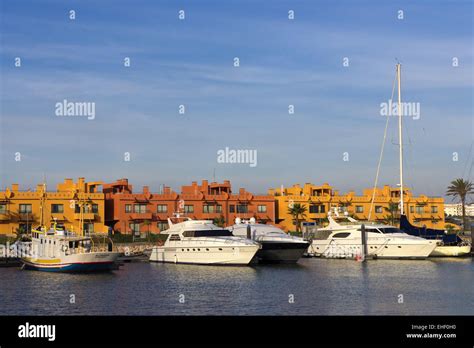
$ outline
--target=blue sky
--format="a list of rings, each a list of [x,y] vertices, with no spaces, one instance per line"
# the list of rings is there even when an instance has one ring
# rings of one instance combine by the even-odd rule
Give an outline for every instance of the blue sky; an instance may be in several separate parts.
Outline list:
[[[385,122],[380,113],[380,104],[390,99],[397,58],[403,65],[403,100],[421,104],[421,119],[405,118],[406,184],[418,193],[441,196],[452,179],[468,174],[473,154],[473,46],[472,35],[473,3],[469,1],[122,1],[6,1],[1,1],[1,149],[0,188],[19,182],[24,190],[41,181],[44,173],[49,184],[53,185],[68,177],[108,181],[127,176],[137,189],[147,184],[156,191],[161,183],[176,189],[195,180],[212,179],[214,170],[218,181],[230,178],[236,191],[241,186],[262,194],[269,188],[308,182],[319,183],[328,182],[342,191],[362,189],[373,185]],[[380,183],[396,185],[398,173],[396,119],[391,119]],[[55,116],[55,104],[64,100],[96,103],[96,119]],[[224,148],[258,150],[258,165],[217,163],[217,151]],[[131,57],[131,68],[123,67],[123,57]],[[15,56],[23,59],[21,68],[14,67]],[[179,104],[186,105],[186,115],[178,114]],[[240,57],[240,68],[233,67],[233,57]],[[288,104],[295,104],[295,114],[288,115]],[[178,19],[178,10],[185,10],[185,21]],[[124,162],[124,152],[131,152],[131,162]],[[295,10],[295,20],[288,20],[289,9]],[[77,12],[73,22],[68,16],[69,9]],[[404,20],[397,19],[397,10],[404,10]],[[452,67],[453,56],[459,59],[459,67]],[[343,67],[343,57],[349,57],[349,67]],[[15,161],[15,152],[21,152],[21,161]],[[343,152],[349,152],[349,161],[343,161]],[[453,161],[453,152],[459,153],[459,161]]]

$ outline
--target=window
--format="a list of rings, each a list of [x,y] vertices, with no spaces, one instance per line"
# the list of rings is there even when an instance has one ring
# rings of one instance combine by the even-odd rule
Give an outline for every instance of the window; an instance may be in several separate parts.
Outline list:
[[[19,225],[19,229],[21,232],[22,233],[31,233],[31,228],[32,228],[31,224],[21,223]]]
[[[7,205],[5,204],[0,204],[0,214],[7,214]]]
[[[19,207],[19,212],[23,214],[30,213],[32,212],[32,205],[30,204],[20,204]]]
[[[375,213],[383,213],[383,207],[381,206],[375,206]]]
[[[84,231],[84,234],[87,235],[92,234],[94,231],[94,224],[92,223],[84,223],[83,227]]]
[[[215,207],[214,205],[206,204],[203,207],[203,212],[206,213],[214,213]]]
[[[231,213],[235,213],[235,205],[230,205],[229,208],[229,212]]]
[[[361,205],[357,206],[356,207],[356,213],[363,213],[363,206],[359,206]]]
[[[83,208],[83,212],[86,213],[98,213],[98,204],[84,204]],[[81,205],[77,204],[75,206],[75,213],[77,213],[77,214],[81,212]]]
[[[204,237],[223,236],[231,236],[233,235],[231,231],[225,229],[221,230],[217,230],[208,230],[184,231],[183,234],[184,237]]]
[[[325,205],[321,205],[320,208],[320,213],[325,213]]]
[[[310,214],[319,213],[319,206],[317,205],[310,205],[309,210],[309,212]]]
[[[332,237],[335,238],[346,238],[351,234],[347,232],[342,232],[344,233],[337,233]]]
[[[171,234],[169,238],[169,241],[179,241],[181,240],[179,234]]]
[[[133,234],[141,233],[140,232],[140,223],[137,223],[133,222],[129,224],[130,229]]]
[[[168,223],[164,221],[160,221],[158,222],[157,223],[157,228],[161,231],[167,230],[169,227],[168,228]]]
[[[146,213],[146,204],[135,204],[134,207],[134,213],[138,213],[141,214]]]
[[[431,206],[431,213],[438,213],[438,206]]]
[[[132,205],[130,204],[126,204],[125,207],[125,212],[127,213],[131,213],[132,211]]]
[[[192,205],[185,205],[184,208],[184,212],[187,213],[194,213],[194,206]]]
[[[258,205],[258,212],[261,213],[266,213],[267,211],[267,206],[265,205]]]
[[[222,213],[222,205],[218,204],[216,206],[216,213]]]
[[[416,214],[423,214],[424,212],[424,206],[416,206]]]
[[[237,207],[237,213],[248,213],[248,205],[244,204],[238,204]]]
[[[168,209],[167,210],[168,206],[166,205],[159,204],[161,205],[157,205],[157,213],[167,213]]]
[[[62,213],[64,212],[64,208],[63,204],[52,204],[51,207],[51,213]]]

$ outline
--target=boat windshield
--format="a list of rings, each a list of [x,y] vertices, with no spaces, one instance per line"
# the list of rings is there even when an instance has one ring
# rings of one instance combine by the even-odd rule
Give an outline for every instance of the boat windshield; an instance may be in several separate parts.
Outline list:
[[[184,231],[183,234],[184,237],[206,237],[225,236],[232,236],[232,232],[228,230],[224,229],[221,230],[219,229],[215,230],[206,230]]]
[[[385,234],[396,233],[404,233],[404,232],[397,228],[393,227],[385,227],[383,228],[378,228],[381,232]]]

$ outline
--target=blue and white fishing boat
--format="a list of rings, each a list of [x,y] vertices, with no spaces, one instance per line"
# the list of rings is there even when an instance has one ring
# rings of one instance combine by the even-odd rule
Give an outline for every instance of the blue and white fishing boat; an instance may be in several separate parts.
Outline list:
[[[79,235],[58,226],[56,220],[48,230],[43,224],[44,219],[43,214],[46,197],[46,185],[43,183],[43,194],[41,200],[41,218],[39,227],[32,230],[31,242],[28,243],[28,250],[21,255],[21,260],[23,264],[23,269],[51,272],[87,272],[110,271],[118,268],[117,259],[121,253],[104,250],[94,247],[92,238],[85,236],[82,228],[81,228]],[[86,204],[83,200],[79,200],[78,204],[80,208],[80,217],[79,224],[83,228],[84,223],[83,212]]]
[[[24,265],[22,269],[52,272],[87,272],[108,271],[117,269],[117,264],[118,252],[100,251],[101,250],[94,251],[93,242],[90,237],[74,235],[74,233],[58,228],[55,223],[48,231],[43,226],[32,230],[32,238],[30,248],[26,255],[22,256],[21,260]]]

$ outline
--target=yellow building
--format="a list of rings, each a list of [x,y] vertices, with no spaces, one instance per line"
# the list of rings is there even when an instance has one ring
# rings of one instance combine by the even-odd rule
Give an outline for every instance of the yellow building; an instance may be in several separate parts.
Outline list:
[[[347,211],[349,215],[360,220],[368,220],[372,202],[373,189],[364,189],[362,195],[358,196],[352,191],[345,194],[341,194],[326,183],[319,186],[307,183],[302,187],[297,184],[287,188],[269,189],[268,194],[275,196],[276,204],[276,223],[287,231],[296,229],[292,217],[288,211],[290,206],[299,203],[307,208],[305,221],[323,223],[327,217],[327,212],[334,208],[339,208],[339,211]],[[409,188],[404,188],[404,211],[409,221],[415,225],[441,229],[445,229],[444,212],[444,199],[440,197],[429,197],[424,195],[414,196]],[[399,204],[400,198],[400,189],[387,186],[376,189],[370,217],[370,221],[388,222],[391,214],[399,219],[399,211],[390,213],[390,207]]]
[[[102,182],[85,182],[84,178],[79,178],[75,184],[72,179],[67,179],[62,183],[58,184],[56,193],[47,191],[45,185],[39,184],[35,191],[20,191],[17,183],[4,191],[0,191],[0,234],[14,235],[16,231],[29,231],[33,227],[38,227],[43,219],[44,226],[50,226],[52,222],[56,221],[58,225],[62,225],[67,229],[74,232],[81,232],[80,221],[83,220],[83,230],[85,234],[107,232],[107,228],[104,224],[104,195],[100,187]]]

